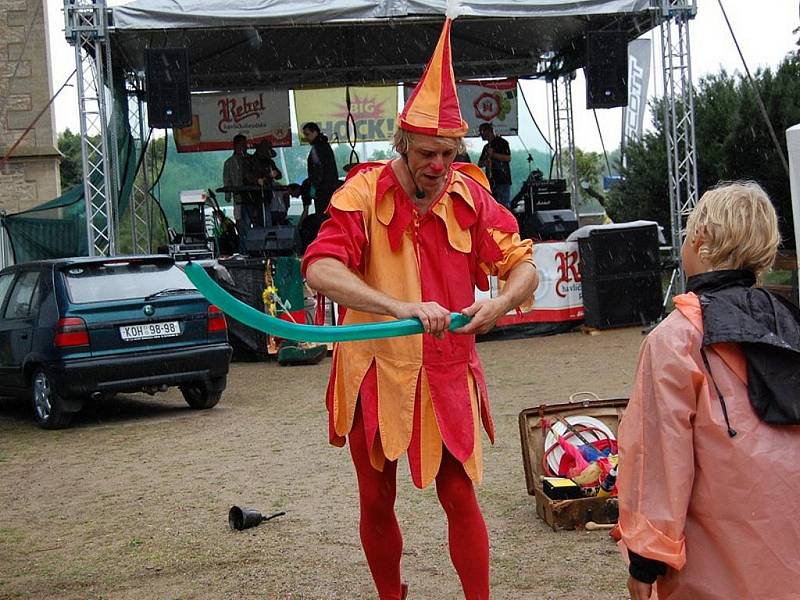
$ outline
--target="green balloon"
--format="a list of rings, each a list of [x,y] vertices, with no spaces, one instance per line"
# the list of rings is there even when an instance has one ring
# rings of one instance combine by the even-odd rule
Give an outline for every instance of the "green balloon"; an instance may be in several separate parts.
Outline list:
[[[266,314],[236,299],[217,284],[206,272],[200,264],[189,262],[185,268],[186,275],[204,297],[210,302],[232,318],[252,328],[281,338],[299,341],[323,343],[388,338],[419,334],[424,332],[422,324],[418,319],[407,319],[363,324],[336,326],[318,326],[292,323]],[[451,313],[450,331],[465,326],[471,319],[460,313]]]

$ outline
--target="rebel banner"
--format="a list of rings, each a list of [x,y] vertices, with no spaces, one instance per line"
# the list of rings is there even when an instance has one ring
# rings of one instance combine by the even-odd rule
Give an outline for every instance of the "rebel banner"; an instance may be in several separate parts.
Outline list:
[[[584,314],[578,242],[540,242],[534,245],[534,259],[539,275],[540,281],[533,297],[525,301],[519,308],[511,311],[498,321],[499,326],[529,323],[548,323],[581,320]],[[496,297],[502,289],[502,282],[494,277],[490,277],[490,290],[486,292],[476,291],[476,298]]]
[[[340,87],[294,90],[295,109],[299,128],[308,122],[315,122],[328,137],[330,141],[344,143],[348,141],[347,129],[348,118],[350,114],[355,122],[356,140],[360,142],[392,140],[397,114],[397,90],[396,86],[354,87],[350,86],[349,90],[350,102],[349,111],[347,100],[348,87]]]
[[[232,149],[234,136],[241,134],[247,136],[250,145],[254,146],[262,140],[270,140],[275,147],[292,146],[290,113],[288,89],[239,92],[234,93],[192,94],[192,122],[190,126],[173,131],[178,152],[197,152]]]
[[[628,49],[628,105],[623,109],[622,142],[623,148],[632,142],[641,139],[647,107],[647,98],[651,64],[651,39],[641,39],[630,42]]]
[[[479,126],[484,123],[492,123],[495,134],[505,136],[516,136],[518,132],[518,92],[516,78],[490,81],[465,81],[457,83],[457,90],[462,116],[469,126],[467,137],[475,137],[479,135]],[[411,84],[407,84],[404,89],[404,97],[407,101],[415,86]]]

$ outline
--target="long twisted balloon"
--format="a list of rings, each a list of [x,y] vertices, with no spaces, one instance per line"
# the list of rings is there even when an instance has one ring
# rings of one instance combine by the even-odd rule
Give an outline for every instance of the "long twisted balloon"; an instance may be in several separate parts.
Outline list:
[[[424,333],[422,323],[417,319],[408,319],[342,326],[319,326],[291,323],[264,313],[240,301],[221,288],[205,271],[200,264],[189,262],[185,268],[186,275],[204,297],[226,314],[247,326],[278,337],[297,341],[325,343],[397,337]],[[455,330],[467,324],[470,318],[460,313],[451,313],[450,331]]]

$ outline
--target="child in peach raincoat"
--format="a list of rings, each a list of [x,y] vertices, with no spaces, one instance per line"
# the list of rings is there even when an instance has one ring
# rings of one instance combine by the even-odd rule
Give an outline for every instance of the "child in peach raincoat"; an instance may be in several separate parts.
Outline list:
[[[628,587],[634,600],[656,597],[660,600],[786,600],[800,598],[800,428],[800,310],[753,285],[772,265],[780,242],[775,212],[767,195],[754,182],[723,185],[706,193],[689,219],[682,254],[689,292],[675,298],[676,310],[648,336],[642,347],[634,390],[620,428],[619,519],[623,545],[630,559]]]

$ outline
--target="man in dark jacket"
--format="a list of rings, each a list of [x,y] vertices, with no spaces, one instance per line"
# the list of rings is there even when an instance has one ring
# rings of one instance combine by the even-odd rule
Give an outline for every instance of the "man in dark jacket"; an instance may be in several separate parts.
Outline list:
[[[479,167],[484,168],[491,185],[492,194],[497,201],[507,208],[511,209],[511,173],[510,169],[511,153],[509,143],[503,138],[495,134],[491,123],[482,123],[479,127],[479,131],[483,140],[487,142],[484,147],[478,163]]]
[[[302,129],[305,140],[312,145],[307,164],[309,181],[312,187],[312,196],[323,209],[327,209],[331,196],[339,185],[338,170],[333,151],[326,136],[322,133],[317,123],[309,122],[304,125]]]

